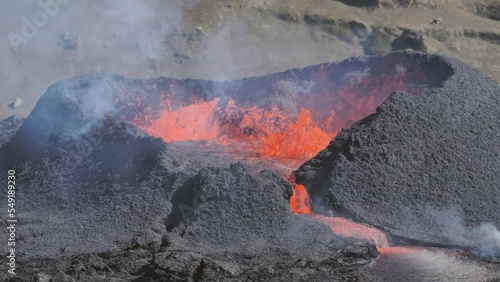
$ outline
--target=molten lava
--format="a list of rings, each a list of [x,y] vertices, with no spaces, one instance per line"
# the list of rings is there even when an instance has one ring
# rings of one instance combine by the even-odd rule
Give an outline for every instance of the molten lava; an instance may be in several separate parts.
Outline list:
[[[227,151],[235,156],[255,157],[262,159],[268,159],[288,164],[288,166],[295,167],[311,158],[327,146],[330,141],[342,128],[374,111],[378,103],[373,96],[355,97],[349,97],[344,93],[339,93],[343,99],[335,109],[330,109],[329,114],[312,113],[307,108],[289,109],[283,110],[275,105],[263,107],[239,105],[232,99],[226,97],[213,99],[209,101],[201,100],[195,100],[187,105],[172,106],[173,102],[167,98],[164,102],[164,110],[160,112],[159,118],[149,120],[149,124],[141,126],[145,131],[154,136],[162,138],[167,142],[184,141],[206,141],[211,144],[227,147]],[[311,214],[311,209],[309,196],[304,186],[296,184],[294,179],[290,179],[293,187],[293,195],[290,200],[291,207],[294,212],[302,214]],[[303,100],[302,104],[312,106],[309,100]]]
[[[367,240],[375,244],[380,253],[384,248],[389,248],[389,243],[387,238],[385,234],[381,231],[375,228],[356,223],[344,218],[336,217],[328,217],[317,214],[311,214],[310,217],[326,224],[332,229],[335,234],[342,235],[346,237],[351,237],[362,238]]]
[[[304,214],[310,214],[311,212],[310,202],[311,202],[305,186],[292,182],[293,191],[293,195],[290,199],[290,205],[292,209],[295,213]]]
[[[311,158],[328,145],[329,141],[336,135],[332,132],[329,133],[312,119],[311,114],[308,110],[301,108],[295,118],[281,110],[276,106],[265,108],[237,106],[233,100],[228,100],[226,104],[220,99],[216,98],[211,101],[199,101],[187,106],[181,106],[174,110],[168,109],[162,112],[159,118],[153,121],[147,126],[143,126],[144,130],[150,134],[161,138],[167,142],[182,141],[208,141],[213,144],[227,146],[229,151],[236,155],[252,156],[270,159],[297,165]],[[304,186],[295,184],[293,179],[293,195],[289,202],[294,212],[304,214],[311,213],[309,196]],[[329,124],[333,121],[331,115],[322,125]],[[235,145],[243,142],[242,146]]]
[[[312,157],[325,147],[336,135],[345,124],[361,118],[374,110],[376,104],[373,98],[369,97],[362,102],[356,103],[356,99],[350,98],[346,100],[349,105],[347,111],[345,105],[335,110],[331,110],[329,115],[322,115],[323,119],[314,120],[310,111],[301,107],[295,114],[280,109],[276,106],[262,107],[237,105],[234,100],[225,98],[218,98],[208,101],[195,101],[190,104],[173,109],[171,101],[167,100],[165,110],[155,119],[142,128],[151,135],[163,138],[166,142],[185,141],[203,141],[207,144],[221,146],[236,159],[248,159],[257,158],[261,160],[266,159],[283,164],[289,168],[294,168]],[[311,201],[305,186],[295,183],[294,174],[287,171],[282,171],[283,176],[288,178],[293,187],[293,193],[290,199],[291,210],[299,214],[307,214],[312,218],[326,224],[337,234],[348,237],[363,238],[374,243],[380,251],[389,245],[384,233],[376,229],[341,218],[327,217],[311,213]],[[343,112],[344,121],[338,118],[337,111]]]
[[[283,129],[275,131],[268,131],[266,135],[261,140],[261,147],[258,152],[264,156],[281,159],[307,160],[311,158],[321,150],[325,148],[328,144],[332,137],[330,133],[330,135],[321,130],[312,120],[310,112],[301,108],[296,120],[289,123]]]
[[[160,117],[150,126],[144,129],[150,134],[162,138],[165,142],[182,141],[187,141],[192,140],[194,141],[209,140],[217,138],[219,134],[219,126],[215,124],[215,111],[218,103],[218,99],[209,102],[201,101],[185,107],[181,107],[174,111],[164,111]]]
[[[169,82],[166,88],[160,91],[159,100],[149,104],[142,118],[136,123],[147,132],[168,142],[185,141],[200,141],[207,146],[221,147],[235,159],[250,160],[256,159],[277,165],[282,168],[280,173],[289,179],[293,188],[293,194],[290,200],[290,206],[295,213],[304,214],[311,214],[311,201],[304,186],[295,183],[292,171],[326,147],[341,129],[374,112],[377,106],[381,104],[392,91],[408,91],[406,83],[408,73],[399,70],[391,75],[381,75],[377,77],[365,77],[361,80],[349,77],[343,85],[338,85],[332,69],[325,68],[317,69],[309,69],[312,81],[317,85],[306,93],[295,93],[289,82],[277,81],[277,85],[289,87],[270,91],[269,95],[259,96],[263,91],[258,89],[253,94],[251,88],[255,85],[248,85],[235,91],[227,90],[227,94],[214,95],[210,92],[204,92],[211,86],[187,82],[183,85],[191,90],[182,89],[177,82]],[[347,223],[342,223],[346,230],[356,230]],[[264,102],[259,99],[273,98]],[[242,89],[249,93],[242,95]]]
[[[354,59],[337,64],[327,63],[281,73],[226,82],[162,78],[154,81],[138,82],[142,89],[137,93],[130,93],[125,100],[116,99],[123,109],[119,117],[139,126],[151,135],[162,138],[167,142],[196,141],[196,149],[203,148],[217,156],[234,160],[242,160],[248,163],[270,166],[291,182],[293,191],[290,201],[291,210],[300,214],[311,214],[311,201],[305,186],[294,183],[293,170],[317,154],[343,129],[371,114],[394,92],[419,93],[421,89],[440,86],[440,80],[428,75],[428,68],[421,67],[432,62],[417,62],[404,56],[395,55],[384,57],[372,57],[370,61]],[[350,236],[364,236],[382,247],[386,246],[384,239],[364,226],[318,216],[314,219],[326,222],[335,232]],[[364,230],[359,235],[356,230]]]

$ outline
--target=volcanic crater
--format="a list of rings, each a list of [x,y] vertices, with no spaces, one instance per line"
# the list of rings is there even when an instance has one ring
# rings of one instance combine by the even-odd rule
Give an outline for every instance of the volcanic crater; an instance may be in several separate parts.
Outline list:
[[[352,58],[338,63],[328,63],[229,82],[163,78],[140,80],[114,76],[86,76],[61,81],[50,87],[14,135],[9,130],[9,142],[0,149],[4,171],[15,168],[19,179],[20,216],[24,217],[27,226],[22,231],[22,242],[29,271],[42,267],[32,257],[47,257],[52,268],[58,262],[84,261],[87,268],[78,274],[90,276],[107,270],[90,265],[93,259],[80,257],[86,253],[109,261],[110,251],[143,248],[146,254],[135,255],[137,266],[114,261],[134,277],[204,280],[216,277],[274,277],[274,270],[259,274],[260,268],[273,264],[277,275],[305,280],[323,276],[358,277],[360,272],[341,273],[346,265],[337,261],[340,255],[347,261],[365,258],[359,269],[378,254],[375,245],[381,250],[389,245],[382,232],[368,226],[375,226],[402,241],[476,249],[475,237],[450,231],[451,227],[467,229],[487,223],[499,226],[500,177],[496,173],[500,168],[499,85],[463,63],[436,55],[403,51],[382,55]],[[297,261],[306,257],[314,264],[324,265],[328,260],[337,260],[326,274],[318,274],[320,267],[305,275],[287,271],[298,266],[278,263]],[[499,250],[492,247],[488,259],[498,259]],[[255,272],[245,270],[244,264],[258,268]],[[358,224],[338,217],[353,218]]]

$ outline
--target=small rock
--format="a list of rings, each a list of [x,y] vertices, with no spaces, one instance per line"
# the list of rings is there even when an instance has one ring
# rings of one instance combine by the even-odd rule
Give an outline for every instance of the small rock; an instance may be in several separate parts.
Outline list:
[[[354,260],[353,264],[362,265],[363,265],[367,264],[371,262],[371,260],[365,259],[359,259],[355,261]]]
[[[278,18],[286,22],[290,22],[297,23],[301,21],[301,17],[296,13],[292,12],[283,12],[285,13],[280,13],[276,15]]]
[[[417,51],[427,52],[427,47],[422,32],[409,30],[405,30],[401,35],[392,42],[392,51],[411,49]]]
[[[53,278],[49,275],[45,273],[38,273],[38,280],[36,281],[41,282],[50,282],[52,279]]]
[[[307,261],[305,260],[298,260],[296,263],[297,266],[301,267],[305,267],[307,265]]]
[[[296,276],[300,277],[304,277],[308,274],[307,273],[301,270],[297,269],[294,268],[294,269],[289,270],[289,273]]]
[[[68,35],[64,33],[59,36],[58,45],[59,46],[63,48],[65,50],[74,50],[78,48],[80,41],[79,36],[77,35]]]
[[[247,250],[244,254],[243,252],[243,256],[248,259],[254,258],[256,256],[256,252],[253,250]]]
[[[104,262],[104,261],[101,257],[95,256],[95,258],[94,256],[90,262],[91,266],[95,269],[100,270],[104,270],[107,266]]]
[[[438,24],[442,22],[443,20],[440,18],[436,18],[432,20],[431,23],[432,24]]]
[[[170,236],[166,235],[165,234],[162,238],[162,246],[164,247],[168,247],[172,245],[172,240]]]
[[[217,261],[215,265],[223,271],[229,273],[234,276],[238,276],[241,272],[240,267],[237,263],[227,262]]]
[[[190,59],[189,55],[183,53],[175,52],[174,55],[175,61],[176,63],[180,63],[181,64]]]
[[[318,270],[316,271],[324,272],[328,272],[332,269],[330,268],[332,267],[320,266],[314,269]]]
[[[362,258],[367,256],[369,252],[369,248],[368,247],[360,246],[349,246],[345,248],[343,252],[345,256],[350,257],[358,258]]]
[[[13,103],[9,104],[9,107],[13,109],[19,108],[22,105],[23,101],[21,98],[17,98]]]
[[[86,271],[86,269],[83,263],[82,262],[78,262],[77,264],[73,266],[75,273],[79,274],[80,272],[85,271]]]

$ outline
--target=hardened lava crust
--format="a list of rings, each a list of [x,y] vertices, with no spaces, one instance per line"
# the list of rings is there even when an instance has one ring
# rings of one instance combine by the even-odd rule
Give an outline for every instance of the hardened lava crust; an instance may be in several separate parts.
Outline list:
[[[357,58],[228,82],[164,79],[133,80],[118,76],[88,76],[69,79],[53,84],[42,97],[33,111],[24,121],[7,120],[2,123],[0,158],[2,175],[11,169],[16,171],[17,215],[23,225],[18,230],[18,260],[22,266],[15,281],[48,280],[108,281],[113,278],[142,281],[230,281],[245,280],[263,281],[359,280],[360,270],[378,255],[374,246],[366,240],[336,236],[327,225],[292,212],[289,203],[292,192],[290,183],[271,170],[260,170],[232,159],[224,159],[224,155],[194,154],[189,142],[167,143],[144,132],[140,127],[159,116],[163,89],[175,88],[177,95],[170,98],[173,104],[187,105],[193,101],[229,97],[240,105],[275,106],[294,116],[302,105],[318,118],[330,113],[330,104],[341,104],[339,113],[349,113],[355,107],[346,94],[351,90],[381,105],[375,114],[341,132],[331,145],[299,170],[297,179],[305,184],[313,197],[313,209],[321,212],[331,208],[348,212],[354,219],[379,226],[397,235],[413,239],[441,242],[437,232],[424,228],[426,218],[422,211],[457,206],[464,209],[466,223],[489,221],[498,224],[498,186],[498,148],[498,85],[463,64],[439,56],[410,52],[396,52],[385,55]],[[7,201],[5,193],[0,196],[2,203]]]
[[[441,58],[442,62],[450,67],[452,74],[440,86],[422,91],[416,95],[400,92],[393,93],[374,113],[340,132],[323,151],[300,167],[296,173],[297,181],[305,185],[314,202],[313,209],[319,212],[334,210],[346,213],[357,220],[376,226],[397,236],[425,243],[474,247],[480,240],[471,237],[477,227],[486,222],[500,227],[500,126],[500,85],[468,65],[452,59]],[[497,244],[497,256],[500,251]]]

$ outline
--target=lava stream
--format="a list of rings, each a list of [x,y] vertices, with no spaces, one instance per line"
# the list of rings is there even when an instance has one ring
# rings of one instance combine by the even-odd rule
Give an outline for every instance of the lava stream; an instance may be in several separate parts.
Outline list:
[[[313,120],[309,111],[301,108],[295,118],[280,110],[276,106],[269,108],[245,107],[238,106],[230,99],[224,107],[219,106],[221,100],[217,98],[211,101],[199,101],[190,105],[180,107],[175,110],[167,110],[162,112],[160,117],[147,126],[141,126],[145,131],[154,136],[162,138],[167,142],[180,141],[206,141],[226,147],[228,152],[235,156],[253,156],[263,159],[270,159],[288,163],[299,164],[305,161],[327,146],[330,140],[336,135],[332,132],[327,133],[325,129],[321,129]],[[294,193],[290,201],[291,206],[294,212],[304,214],[311,213],[310,202],[305,186],[297,185],[292,181]],[[235,144],[244,144],[239,147]]]
[[[328,225],[332,230],[336,234],[341,235],[347,237],[353,237],[365,239],[371,242],[376,245],[379,252],[382,252],[384,249],[389,247],[389,243],[385,233],[377,229],[361,224],[350,221],[349,219],[337,217],[327,217],[322,215],[316,214],[311,214],[310,217],[316,220],[324,223]]]
[[[256,158],[262,161],[271,160],[271,163],[282,164],[290,169],[286,171],[280,170],[283,177],[287,178],[292,185],[293,193],[290,199],[291,209],[298,214],[305,214],[316,220],[324,223],[331,227],[334,233],[349,237],[363,238],[374,243],[380,248],[385,248],[389,246],[385,234],[376,229],[341,218],[333,218],[311,213],[311,201],[305,186],[295,183],[293,171],[302,163],[311,158],[327,146],[340,130],[340,125],[345,125],[350,115],[359,118],[374,111],[375,105],[372,99],[367,99],[368,103],[353,103],[352,110],[345,120],[341,120],[334,110],[320,120],[314,120],[313,116],[309,110],[302,108],[295,112],[282,110],[275,106],[264,107],[248,106],[239,106],[231,99],[217,98],[210,101],[195,101],[191,104],[173,109],[170,101],[166,102],[166,110],[160,113],[159,118],[153,119],[145,126],[140,126],[149,134],[162,138],[167,142],[180,141],[202,141],[207,143],[224,147],[226,152],[235,159],[251,160]]]

